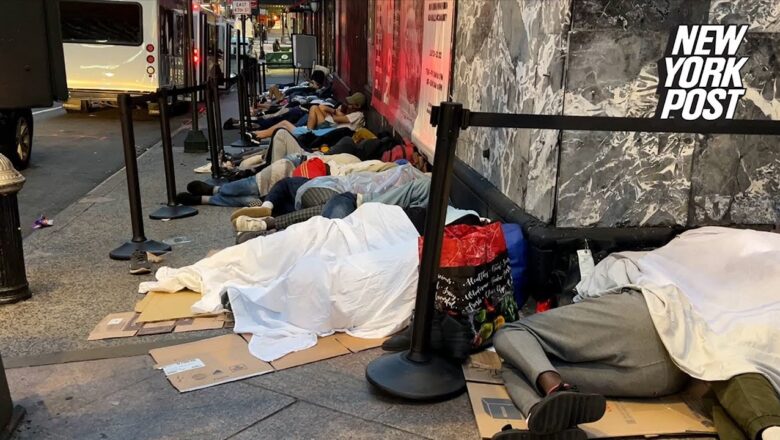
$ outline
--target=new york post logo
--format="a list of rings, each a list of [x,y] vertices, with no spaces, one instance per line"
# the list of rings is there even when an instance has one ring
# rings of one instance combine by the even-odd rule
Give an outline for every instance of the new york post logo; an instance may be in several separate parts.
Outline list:
[[[659,84],[658,91],[660,98],[655,116],[664,119],[703,120],[733,119],[738,102],[745,93],[741,75],[741,71],[749,57],[738,57],[737,52],[748,30],[749,25],[681,25],[670,39],[665,57],[659,65]]]

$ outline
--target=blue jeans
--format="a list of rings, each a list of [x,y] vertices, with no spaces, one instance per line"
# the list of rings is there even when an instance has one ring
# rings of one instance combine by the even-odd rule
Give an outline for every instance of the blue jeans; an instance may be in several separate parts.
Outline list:
[[[243,207],[248,206],[252,202],[260,199],[260,195],[255,176],[250,176],[242,179],[227,183],[219,187],[218,193],[210,197],[209,202],[210,205],[231,207]]]
[[[324,207],[321,215],[326,218],[333,219],[338,219],[346,217],[356,210],[357,206],[357,197],[354,193],[346,192],[345,193],[339,194],[329,200]]]

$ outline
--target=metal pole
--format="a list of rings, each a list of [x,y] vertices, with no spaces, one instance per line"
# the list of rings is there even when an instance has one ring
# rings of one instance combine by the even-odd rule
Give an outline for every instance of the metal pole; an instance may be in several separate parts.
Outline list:
[[[212,177],[215,181],[221,179],[221,165],[218,153],[217,136],[217,131],[215,117],[215,106],[214,104],[215,98],[213,89],[214,81],[212,77],[207,81],[206,94],[206,105],[207,115],[208,135],[210,147],[210,153]]]
[[[219,155],[220,159],[224,157],[224,144],[223,133],[222,118],[220,98],[218,91],[215,84],[214,93],[214,106],[216,125],[217,141],[219,149]]]
[[[125,164],[133,239],[109,253],[110,258],[117,260],[129,260],[135,250],[141,250],[159,254],[171,251],[170,245],[146,239],[144,232],[138,173],[132,114],[133,106],[132,99],[129,94],[119,94],[118,99]]]
[[[431,351],[431,328],[435,303],[435,294],[446,213],[450,189],[455,150],[463,113],[462,104],[443,102],[438,112],[432,112],[432,123],[438,123],[434,166],[427,215],[413,323],[412,341],[410,351],[383,356],[374,360],[366,368],[366,379],[379,389],[396,396],[414,400],[433,400],[452,397],[464,392],[465,382],[460,365],[453,364]]]
[[[238,96],[239,114],[240,122],[239,120],[240,138],[231,144],[232,147],[241,148],[246,148],[251,147],[251,142],[247,141],[246,121],[249,117],[247,83],[247,72],[245,68],[239,73],[238,80]]]
[[[164,163],[167,197],[167,205],[160,208],[148,216],[152,219],[158,220],[169,219],[178,219],[193,216],[198,213],[197,209],[189,206],[184,206],[178,205],[175,201],[176,190],[175,173],[173,163],[172,140],[170,125],[170,118],[168,102],[168,92],[166,88],[162,88],[158,90],[158,104],[160,111],[160,124]]]
[[[186,137],[184,144],[184,152],[193,153],[208,151],[208,142],[198,125],[198,93],[194,90],[190,95],[190,106],[191,128]],[[187,0],[185,51],[185,60],[186,86],[191,87],[195,85],[196,81],[196,76],[193,45],[194,33],[194,27],[193,0]]]

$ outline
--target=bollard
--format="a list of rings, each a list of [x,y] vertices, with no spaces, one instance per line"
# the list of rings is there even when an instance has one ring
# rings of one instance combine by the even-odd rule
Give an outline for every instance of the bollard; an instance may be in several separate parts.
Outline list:
[[[171,246],[163,243],[147,239],[144,234],[140,193],[133,124],[132,115],[132,99],[129,94],[119,94],[118,99],[122,134],[129,200],[133,238],[109,253],[110,258],[116,260],[129,260],[135,250],[140,250],[159,255],[171,251]]]
[[[211,171],[212,179],[215,183],[222,180],[221,169],[221,163],[219,153],[218,137],[217,134],[219,122],[216,115],[215,102],[219,97],[214,94],[215,83],[213,77],[207,81],[206,94],[206,99],[207,121],[210,149]]]
[[[265,59],[260,61],[261,66],[260,73],[261,79],[260,83],[261,87],[261,93],[265,94],[267,92],[266,73],[266,63]]]
[[[463,115],[462,104],[443,102],[437,112],[432,112],[432,124],[437,125],[437,136],[430,196],[428,206],[413,323],[411,349],[407,351],[383,356],[372,361],[366,368],[366,379],[379,389],[392,395],[412,400],[437,400],[453,397],[463,392],[466,386],[461,367],[432,352],[431,347],[431,328],[435,304],[435,295],[441,252],[448,197],[450,192],[455,149]]]
[[[21,234],[17,195],[26,180],[13,166],[8,158],[0,153],[0,304],[8,304],[25,300],[31,297],[25,269],[22,238]]]
[[[249,116],[247,83],[247,75],[246,70],[242,70],[239,74],[238,79],[238,98],[239,116],[240,120],[239,124],[240,130],[240,138],[231,144],[232,147],[241,148],[247,148],[252,146],[251,142],[247,140],[246,121]]]
[[[190,206],[179,205],[175,201],[176,190],[175,175],[173,163],[172,140],[170,126],[170,118],[168,100],[168,92],[166,88],[161,88],[158,92],[158,104],[160,113],[159,115],[161,131],[161,141],[163,150],[167,197],[167,205],[160,208],[148,216],[152,219],[157,220],[186,218],[198,214],[198,210]]]

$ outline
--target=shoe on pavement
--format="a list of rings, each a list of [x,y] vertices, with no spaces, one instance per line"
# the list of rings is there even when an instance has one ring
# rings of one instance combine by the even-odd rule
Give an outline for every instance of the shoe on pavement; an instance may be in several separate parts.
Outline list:
[[[176,195],[175,197],[175,201],[177,204],[189,206],[200,205],[201,203],[201,196],[192,194],[188,192],[184,192]]]
[[[231,222],[235,222],[236,219],[241,216],[246,216],[256,218],[261,218],[268,217],[272,215],[272,209],[267,207],[257,206],[253,207],[246,207],[238,209],[232,213],[231,218]]]
[[[146,274],[151,273],[151,265],[149,262],[145,251],[137,249],[132,253],[130,260],[130,273],[135,275]]]
[[[264,219],[259,219],[247,216],[238,216],[233,222],[234,227],[237,232],[243,232],[264,231],[267,229],[267,225]]]
[[[510,424],[508,425],[499,432],[492,436],[492,440],[586,440],[587,436],[584,431],[578,428],[568,428],[558,432],[549,434],[542,434],[536,433],[526,430],[513,429]]]
[[[214,186],[202,181],[197,180],[195,181],[191,181],[187,186],[187,191],[192,194],[200,196],[209,196],[214,195]]]
[[[606,399],[601,395],[578,392],[574,386],[563,384],[545,397],[538,403],[532,407],[528,419],[528,427],[530,431],[540,434],[550,434],[562,431],[568,428],[575,427],[580,424],[594,422],[602,418],[606,409]]]

